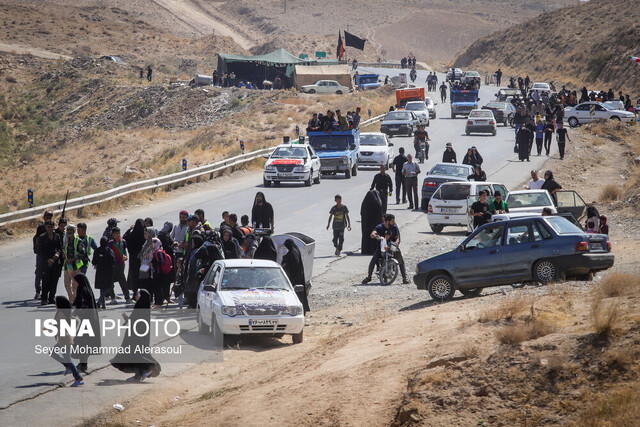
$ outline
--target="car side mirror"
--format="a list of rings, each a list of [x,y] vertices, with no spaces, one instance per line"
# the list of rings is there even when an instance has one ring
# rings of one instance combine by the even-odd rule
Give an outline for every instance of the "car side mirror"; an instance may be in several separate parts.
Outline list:
[[[263,155],[264,160],[265,159],[269,159],[270,156],[268,155]]]
[[[465,251],[465,247],[461,245],[459,247],[458,245],[457,252],[463,252]]]
[[[294,286],[294,290],[296,293],[305,292],[305,286],[299,284]]]
[[[350,150],[355,150],[356,148],[356,144],[350,144]]]
[[[203,291],[210,292],[216,292],[215,287],[212,285],[204,285],[203,287]]]
[[[315,155],[310,158],[314,159],[318,159],[318,157],[319,156]]]
[[[392,143],[387,144],[391,147],[392,147],[395,145]]]

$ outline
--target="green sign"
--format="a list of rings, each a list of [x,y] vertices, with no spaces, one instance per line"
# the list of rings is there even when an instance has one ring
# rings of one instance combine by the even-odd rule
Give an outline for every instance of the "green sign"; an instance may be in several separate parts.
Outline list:
[[[299,57],[301,59],[306,59],[310,57],[306,54],[300,54]]]
[[[318,58],[326,58],[327,55],[325,51],[316,51],[315,55],[317,59]]]

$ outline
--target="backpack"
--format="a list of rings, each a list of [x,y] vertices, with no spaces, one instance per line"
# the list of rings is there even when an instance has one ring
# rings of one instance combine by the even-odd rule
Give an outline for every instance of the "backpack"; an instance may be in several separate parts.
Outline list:
[[[172,272],[173,266],[171,257],[163,250],[161,249],[156,252],[156,259],[159,263],[160,267],[160,271],[164,274],[168,274]],[[163,256],[163,258],[162,262],[160,262],[159,257],[160,252]]]

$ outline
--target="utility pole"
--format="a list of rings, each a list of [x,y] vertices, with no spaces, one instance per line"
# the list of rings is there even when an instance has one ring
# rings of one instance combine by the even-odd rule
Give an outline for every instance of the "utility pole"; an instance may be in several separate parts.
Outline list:
[[[287,0],[284,0],[284,12],[286,15],[287,4]]]

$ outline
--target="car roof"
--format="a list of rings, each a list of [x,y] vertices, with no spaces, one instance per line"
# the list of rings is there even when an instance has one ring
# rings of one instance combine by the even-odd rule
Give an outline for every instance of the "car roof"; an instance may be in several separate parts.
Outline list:
[[[460,181],[456,182],[449,182],[441,184],[441,186],[448,185],[454,185],[475,184],[479,185],[481,184],[492,185],[504,185],[504,184],[496,182],[482,181]],[[470,166],[468,165],[457,165],[460,166]],[[452,164],[450,163],[444,163],[447,164]]]
[[[426,102],[424,101],[415,100],[413,101],[409,101],[406,103],[407,105],[410,104],[419,103],[423,104]]]
[[[226,259],[215,261],[220,264],[221,264],[226,268],[243,268],[255,267],[268,268],[278,268],[281,266],[279,264],[273,261],[268,260],[250,259]]]
[[[543,193],[547,193],[549,192],[545,189],[532,189],[530,190],[518,190],[510,192],[509,194],[524,194]]]
[[[385,136],[385,134],[381,132],[364,132],[359,134],[361,135],[359,136],[368,135],[376,135]]]
[[[311,145],[305,142],[304,144],[296,143],[297,144],[289,143],[284,143],[279,145],[275,147],[275,149],[283,147],[310,147]]]

